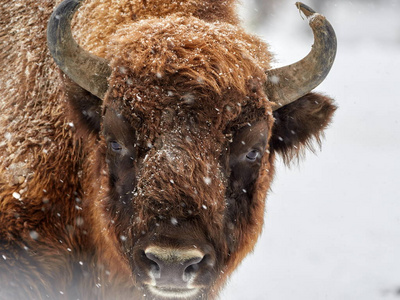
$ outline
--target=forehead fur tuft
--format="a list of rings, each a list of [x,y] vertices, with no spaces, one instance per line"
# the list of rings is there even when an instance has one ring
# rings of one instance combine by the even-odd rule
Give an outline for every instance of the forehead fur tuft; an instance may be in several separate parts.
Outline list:
[[[219,93],[222,88],[235,87],[244,93],[246,89],[246,82],[251,79],[265,79],[264,71],[269,68],[270,57],[267,50],[266,44],[254,36],[247,34],[236,27],[225,23],[208,23],[193,17],[179,17],[179,15],[173,15],[162,19],[157,18],[144,20],[123,26],[115,34],[108,49],[108,58],[114,62],[114,66],[122,66],[129,69],[135,76],[155,76],[159,78],[165,75],[170,76],[179,72],[179,77],[195,80],[199,84],[205,84]]]
[[[143,20],[122,27],[115,34],[108,48],[107,57],[111,62],[113,73],[110,80],[110,90],[107,98],[129,106],[135,111],[144,111],[169,108],[179,106],[179,110],[185,107],[204,112],[209,119],[213,115],[206,111],[226,112],[226,116],[231,119],[238,115],[241,107],[245,106],[250,102],[259,102],[254,104],[259,107],[264,107],[269,105],[263,93],[263,84],[266,79],[265,70],[269,68],[270,55],[265,44],[255,37],[245,33],[240,29],[226,23],[208,23],[193,17],[182,17],[178,15],[173,15],[162,19],[156,18]]]

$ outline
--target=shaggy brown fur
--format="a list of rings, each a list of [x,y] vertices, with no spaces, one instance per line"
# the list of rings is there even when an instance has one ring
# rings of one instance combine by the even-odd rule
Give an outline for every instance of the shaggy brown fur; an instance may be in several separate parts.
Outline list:
[[[273,176],[273,163],[276,151],[288,158],[296,154],[327,126],[335,109],[331,99],[315,94],[309,94],[295,102],[274,112],[275,126],[270,105],[262,88],[271,57],[265,44],[257,38],[247,34],[238,26],[233,1],[179,1],[143,0],[86,0],[74,19],[74,33],[78,42],[91,52],[108,59],[113,69],[109,89],[103,102],[76,85],[59,73],[48,52],[45,37],[47,20],[58,1],[0,0],[0,33],[0,133],[3,137],[0,148],[0,299],[142,299],[143,291],[136,253],[158,236],[165,238],[156,242],[163,246],[172,246],[177,239],[185,244],[212,245],[217,263],[212,273],[214,278],[200,299],[214,299],[227,278],[248,252],[252,250],[262,229],[265,197]],[[262,124],[267,132],[263,142],[270,141],[261,160],[249,167],[234,163],[232,159],[237,144],[259,139],[249,125]],[[129,157],[123,157],[110,151],[109,138],[130,142]]]

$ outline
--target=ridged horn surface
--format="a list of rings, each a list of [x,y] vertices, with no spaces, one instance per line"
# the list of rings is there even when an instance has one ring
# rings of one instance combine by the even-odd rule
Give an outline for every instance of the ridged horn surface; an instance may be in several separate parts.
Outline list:
[[[279,68],[271,69],[266,72],[267,76],[266,91],[268,98],[272,103],[273,111],[296,100],[308,93],[316,87],[325,79],[333,64],[336,55],[337,45],[336,35],[333,28],[323,15],[317,13],[309,7],[297,1],[296,5],[301,12],[308,18],[310,27],[312,28],[314,36],[314,43],[310,52],[305,58],[293,64]]]
[[[47,34],[48,46],[51,54],[57,64],[64,73],[72,80],[84,89],[98,97],[103,99],[108,87],[108,78],[111,73],[111,69],[107,60],[96,56],[86,51],[77,44],[72,36],[71,27],[71,21],[74,14],[81,4],[82,0],[65,0],[57,7],[51,16],[48,23]]]

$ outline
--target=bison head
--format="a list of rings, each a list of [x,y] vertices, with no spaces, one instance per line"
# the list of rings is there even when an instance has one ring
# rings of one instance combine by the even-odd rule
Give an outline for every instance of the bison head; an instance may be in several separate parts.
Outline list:
[[[48,31],[49,48],[57,64],[71,80],[66,86],[66,97],[74,111],[73,118],[92,149],[87,149],[88,181],[83,184],[93,218],[93,240],[107,248],[108,265],[116,264],[129,271],[137,298],[144,294],[163,299],[200,299],[214,297],[228,275],[254,246],[262,228],[265,198],[272,178],[275,153],[280,152],[288,158],[314,137],[318,138],[322,129],[328,124],[335,107],[328,97],[308,93],[325,78],[334,60],[336,45],[333,29],[323,16],[300,4],[299,8],[308,16],[315,35],[315,43],[309,55],[295,64],[278,69],[269,69],[270,55],[264,43],[235,26],[223,23],[209,23],[191,16],[171,15],[164,18],[150,18],[121,27],[115,32],[104,59],[84,51],[73,39],[70,28],[72,16],[80,4],[79,0],[66,0],[55,11],[50,21]]]

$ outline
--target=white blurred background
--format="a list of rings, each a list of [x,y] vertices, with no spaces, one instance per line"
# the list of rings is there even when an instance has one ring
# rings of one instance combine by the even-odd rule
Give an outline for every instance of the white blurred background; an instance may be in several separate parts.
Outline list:
[[[400,0],[360,0],[356,1],[340,0],[310,0],[305,3],[326,16],[335,29],[338,40],[338,51],[335,63],[326,80],[316,89],[335,98],[339,107],[331,126],[328,130],[321,150],[314,155],[310,151],[300,164],[287,168],[281,162],[277,166],[277,174],[267,201],[267,208],[264,231],[253,254],[248,256],[234,274],[220,298],[224,300],[303,300],[335,299],[346,300],[400,299],[400,97]],[[243,0],[240,11],[246,27],[266,40],[276,56],[275,67],[298,61],[308,53],[313,42],[312,34],[307,21],[302,19],[292,0]]]

